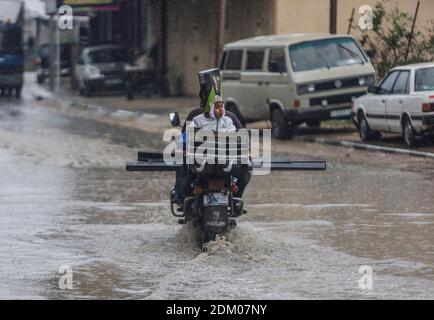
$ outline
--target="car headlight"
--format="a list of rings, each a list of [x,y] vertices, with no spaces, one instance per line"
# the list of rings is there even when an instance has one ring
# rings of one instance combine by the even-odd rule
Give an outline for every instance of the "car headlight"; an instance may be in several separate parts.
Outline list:
[[[365,76],[359,77],[359,85],[362,86],[366,86],[373,85],[375,83],[375,79],[374,75],[368,75],[370,76]]]
[[[299,85],[297,90],[299,95],[302,95],[311,93],[315,92],[315,84],[306,84],[302,85]]]
[[[98,78],[102,77],[102,76],[99,69],[97,67],[90,65],[86,65],[85,69],[84,70],[85,76],[88,78]]]

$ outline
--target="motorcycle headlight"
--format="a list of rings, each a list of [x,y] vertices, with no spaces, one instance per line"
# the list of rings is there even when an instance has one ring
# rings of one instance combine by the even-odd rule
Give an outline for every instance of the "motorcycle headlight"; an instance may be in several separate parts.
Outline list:
[[[315,84],[306,84],[302,85],[299,85],[297,90],[299,95],[302,95],[311,93],[315,92]]]
[[[372,75],[368,75],[370,76],[365,76],[359,77],[359,85],[362,86],[366,86],[373,85],[375,82],[375,77]]]

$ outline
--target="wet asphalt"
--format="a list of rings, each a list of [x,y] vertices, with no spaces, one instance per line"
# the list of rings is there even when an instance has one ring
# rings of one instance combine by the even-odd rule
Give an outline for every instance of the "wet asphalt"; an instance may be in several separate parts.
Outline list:
[[[434,172],[421,167],[411,170],[380,166],[367,162],[347,162],[334,158],[328,161],[328,170],[323,173],[300,172],[278,173],[253,178],[246,191],[245,198],[249,213],[239,219],[238,227],[231,232],[227,240],[213,243],[207,253],[199,252],[194,233],[189,226],[182,226],[169,214],[168,191],[174,181],[174,173],[137,173],[125,171],[125,161],[135,159],[137,150],[157,150],[162,143],[159,131],[149,132],[75,115],[53,107],[46,99],[38,101],[31,92],[34,84],[29,82],[20,100],[0,98],[0,299],[286,299],[434,299],[434,208],[433,204]],[[296,158],[319,159],[314,151],[308,156],[298,154],[291,141],[276,142],[280,148],[288,148]],[[72,270],[72,288],[62,289],[62,266]],[[372,270],[372,288],[367,283],[362,270]]]

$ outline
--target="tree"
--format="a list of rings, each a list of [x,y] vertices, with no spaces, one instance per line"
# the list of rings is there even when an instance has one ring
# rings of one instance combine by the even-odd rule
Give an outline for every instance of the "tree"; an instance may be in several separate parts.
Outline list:
[[[373,29],[365,31],[362,35],[360,42],[369,53],[373,64],[379,77],[382,78],[391,68],[408,63],[416,63],[430,61],[434,60],[434,23],[431,21],[424,34],[415,28],[409,55],[407,62],[405,58],[413,20],[413,16],[407,12],[403,12],[396,6],[390,10],[386,10],[385,4],[389,0],[381,0],[376,3],[374,10],[373,25]]]

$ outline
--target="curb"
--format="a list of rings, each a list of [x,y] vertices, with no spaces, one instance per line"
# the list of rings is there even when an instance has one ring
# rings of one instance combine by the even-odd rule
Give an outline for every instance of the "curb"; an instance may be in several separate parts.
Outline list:
[[[296,137],[296,140],[316,143],[328,145],[338,146],[349,147],[360,150],[364,150],[382,152],[387,153],[400,154],[412,156],[431,158],[434,159],[434,153],[424,152],[417,151],[404,149],[380,146],[349,142],[350,141],[343,141],[333,140],[322,138]]]

